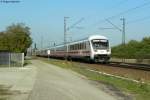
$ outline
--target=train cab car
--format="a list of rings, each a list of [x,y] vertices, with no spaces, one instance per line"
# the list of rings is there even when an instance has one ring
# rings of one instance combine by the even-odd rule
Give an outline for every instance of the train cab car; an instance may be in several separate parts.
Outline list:
[[[109,41],[108,38],[107,38],[103,36],[97,35],[92,35],[94,36],[90,36],[84,39],[78,41],[72,42],[68,44],[67,45],[68,49],[67,50],[67,56],[70,58],[85,59],[86,59],[91,62],[91,61],[94,62],[108,62],[110,58],[111,50],[109,45]]]
[[[109,43],[109,42],[108,38],[107,38],[103,36],[97,35],[96,35],[89,37],[89,38],[91,49],[91,60],[93,60],[95,62],[108,62],[110,58],[111,50]]]

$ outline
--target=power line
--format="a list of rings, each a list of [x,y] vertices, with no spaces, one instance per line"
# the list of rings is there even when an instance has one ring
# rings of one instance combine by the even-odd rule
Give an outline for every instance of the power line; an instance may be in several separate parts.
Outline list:
[[[146,2],[148,3],[145,3],[135,7],[122,12],[120,12],[120,13],[113,16],[107,18],[107,19],[111,19],[124,14],[129,13],[129,12],[143,7],[150,4],[150,2]]]
[[[121,29],[117,26],[107,19],[105,20],[112,25],[113,26],[115,27],[113,28],[119,29],[117,30],[122,31],[122,29]]]
[[[148,16],[138,19],[127,22],[127,24],[131,24],[143,21],[150,19],[150,16]]]
[[[84,19],[85,18],[82,18],[75,23],[66,29],[69,30],[73,28],[78,24],[82,22]]]
[[[122,29],[116,25],[111,22],[110,20],[106,19],[107,22],[113,26],[113,28],[103,28],[106,29],[116,29],[120,31],[121,33],[122,31],[122,45],[125,45],[126,38],[125,31],[126,33],[125,28],[125,24],[126,26],[125,20],[126,22],[125,18],[121,18],[120,20],[122,20],[123,24],[122,25]]]
[[[111,8],[111,9],[115,7],[117,7],[121,5],[123,5],[123,3],[125,3],[130,0],[122,0],[116,4],[112,7]]]
[[[103,30],[113,30],[117,28],[109,28],[101,27],[98,29]]]
[[[94,26],[98,24],[106,21],[106,19],[110,19],[109,20],[124,14],[126,14],[137,9],[141,8],[150,4],[150,0],[149,2],[144,3],[135,7],[129,9],[125,11],[121,12],[117,14],[104,19],[96,23]]]

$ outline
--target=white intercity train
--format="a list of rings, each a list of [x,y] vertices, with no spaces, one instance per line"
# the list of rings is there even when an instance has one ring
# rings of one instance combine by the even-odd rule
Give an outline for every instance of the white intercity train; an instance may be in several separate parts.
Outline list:
[[[92,62],[109,62],[110,57],[111,53],[110,43],[109,42],[108,38],[104,37],[106,36],[97,35],[94,35],[90,36],[84,39],[72,42],[66,43],[67,44],[57,45],[56,46],[43,50],[40,51],[36,54],[39,56],[52,57],[59,58],[76,59],[82,59]]]

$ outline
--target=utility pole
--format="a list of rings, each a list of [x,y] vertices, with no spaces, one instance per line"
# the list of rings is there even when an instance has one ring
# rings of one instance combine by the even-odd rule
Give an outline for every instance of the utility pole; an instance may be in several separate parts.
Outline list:
[[[125,45],[126,41],[125,28],[125,18],[121,18],[122,22],[123,20],[122,29],[122,44]]]
[[[37,47],[35,42],[33,51],[35,56],[36,56],[37,51]]]
[[[67,51],[67,44],[66,46],[67,42],[67,19],[70,17],[64,17],[64,43],[66,53]],[[67,55],[65,52],[65,60],[67,56]]]
[[[70,17],[64,17],[64,44],[66,53],[65,56],[65,60],[67,58],[68,54],[67,41],[68,43],[67,38],[67,31],[68,31],[73,28],[78,24],[82,22],[84,19],[85,18],[82,18],[72,25],[73,26],[67,27],[67,19]]]
[[[114,28],[122,32],[122,45],[125,45],[126,40],[125,42],[126,38],[125,33],[125,18],[124,18],[119,19],[123,21],[122,28],[122,29],[117,26],[110,21],[111,20],[106,19],[107,22],[111,24]],[[102,28],[105,29],[114,29],[112,28]]]
[[[125,36],[126,38],[125,31],[125,18],[121,18],[122,22],[123,20],[122,29],[122,45],[125,46],[126,41],[124,40],[126,40]],[[122,62],[125,63],[125,59],[123,58],[122,57]]]
[[[125,28],[125,18],[121,18],[120,21],[121,19],[123,23],[122,24],[122,29],[117,26],[107,19],[105,20],[113,26],[113,27],[121,32],[122,32],[122,45],[125,46],[126,41]],[[122,57],[122,63],[126,62],[125,61],[124,57],[123,59]],[[112,29],[110,28],[104,28],[107,29]]]
[[[41,36],[41,51],[43,48],[43,36]]]
[[[67,19],[70,17],[64,17],[64,44],[68,43],[67,42],[67,32],[70,28],[67,27]]]

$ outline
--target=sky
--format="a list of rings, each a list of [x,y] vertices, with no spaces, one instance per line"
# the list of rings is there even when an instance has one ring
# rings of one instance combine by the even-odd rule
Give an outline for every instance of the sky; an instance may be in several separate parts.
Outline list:
[[[126,41],[132,40],[136,40],[140,41],[144,37],[150,36],[150,27],[149,29],[150,23],[150,0],[18,0],[21,2],[15,3],[5,3],[0,1],[0,31],[5,31],[6,27],[14,23],[24,23],[31,28],[31,35],[33,40],[33,44],[36,43],[38,48],[46,48],[54,43],[59,44],[63,43],[64,31],[64,17],[69,17],[66,22],[68,28],[74,25],[74,26],[67,31],[67,37],[68,41],[72,41],[81,39],[91,35],[103,35],[109,38],[111,46],[114,46],[120,44],[122,40],[122,32],[117,29],[105,20],[107,19],[119,28],[122,29],[122,22],[121,18],[126,18]],[[9,1],[13,0],[6,0]],[[80,21],[79,23],[76,22]],[[77,23],[76,25],[73,24]]]

